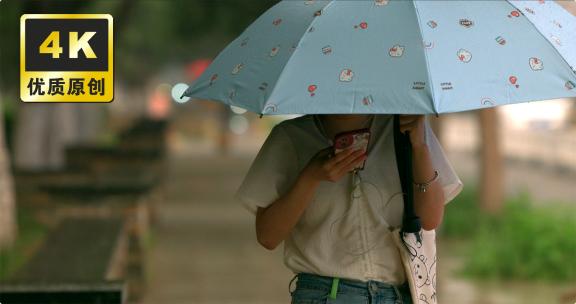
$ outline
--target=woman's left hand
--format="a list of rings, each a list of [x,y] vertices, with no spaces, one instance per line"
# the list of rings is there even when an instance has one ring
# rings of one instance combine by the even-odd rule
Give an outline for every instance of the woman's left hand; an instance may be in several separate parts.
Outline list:
[[[426,146],[425,129],[425,115],[412,115],[404,114],[400,116],[400,131],[403,133],[409,131],[410,140],[413,147],[414,148],[422,147]]]

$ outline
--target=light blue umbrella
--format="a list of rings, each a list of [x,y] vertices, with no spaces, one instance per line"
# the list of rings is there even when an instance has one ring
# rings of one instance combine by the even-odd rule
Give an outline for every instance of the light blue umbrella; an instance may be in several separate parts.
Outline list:
[[[285,0],[276,4],[256,20],[219,54],[203,74],[185,91],[184,96],[200,99],[215,100],[262,114],[367,113],[400,114],[436,114],[462,111],[523,102],[571,97],[576,97],[576,18],[552,1],[397,1],[375,0],[341,1]]]

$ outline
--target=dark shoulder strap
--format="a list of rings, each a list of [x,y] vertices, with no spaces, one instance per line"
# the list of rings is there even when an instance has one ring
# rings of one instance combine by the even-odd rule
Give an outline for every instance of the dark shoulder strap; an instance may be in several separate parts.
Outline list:
[[[400,129],[399,114],[394,114],[393,129],[394,142],[397,166],[402,188],[404,205],[404,211],[402,225],[402,232],[419,232],[421,229],[421,225],[419,217],[415,214],[414,205],[414,196],[412,182],[413,178],[412,163],[412,148],[409,136],[407,133],[401,133]]]

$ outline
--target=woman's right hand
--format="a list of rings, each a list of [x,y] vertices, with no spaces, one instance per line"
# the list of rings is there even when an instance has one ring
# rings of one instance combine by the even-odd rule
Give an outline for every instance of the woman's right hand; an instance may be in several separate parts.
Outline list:
[[[365,160],[367,156],[364,149],[359,149],[347,148],[329,157],[332,153],[334,147],[328,147],[317,152],[310,160],[302,172],[306,177],[314,181],[327,181],[336,182],[344,175],[360,164]]]

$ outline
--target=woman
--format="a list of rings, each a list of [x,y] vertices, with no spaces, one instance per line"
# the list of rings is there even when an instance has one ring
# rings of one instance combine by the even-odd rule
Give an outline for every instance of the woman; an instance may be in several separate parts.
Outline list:
[[[394,228],[401,226],[403,207],[400,182],[396,164],[393,137],[393,115],[357,114],[306,115],[283,121],[274,127],[258,153],[236,195],[246,208],[256,215],[257,242],[271,251],[284,241],[284,264],[295,273],[296,287],[291,293],[293,303],[413,303],[398,251],[394,244],[390,231]],[[435,229],[441,223],[445,204],[451,200],[461,191],[462,183],[450,165],[423,115],[401,115],[400,126],[402,132],[409,131],[413,150],[414,198],[415,209],[425,230]],[[348,149],[334,155],[332,146],[335,133],[369,127],[372,132],[367,151]],[[352,188],[353,168],[365,160],[364,170],[355,171],[360,182],[358,187]]]

